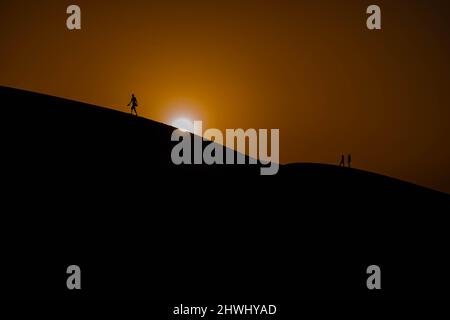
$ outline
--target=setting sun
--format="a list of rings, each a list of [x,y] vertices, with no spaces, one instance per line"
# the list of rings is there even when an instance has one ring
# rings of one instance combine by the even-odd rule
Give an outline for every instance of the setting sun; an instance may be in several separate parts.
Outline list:
[[[171,122],[171,125],[183,131],[188,132],[193,132],[194,127],[193,126],[193,121],[190,120],[186,118],[179,118]]]

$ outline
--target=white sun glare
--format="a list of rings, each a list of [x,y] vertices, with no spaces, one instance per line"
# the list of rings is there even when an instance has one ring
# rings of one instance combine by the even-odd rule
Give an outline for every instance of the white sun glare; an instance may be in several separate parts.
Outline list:
[[[171,124],[172,126],[177,128],[183,131],[188,132],[193,132],[194,128],[193,125],[193,121],[190,120],[185,118],[179,118],[171,122]]]

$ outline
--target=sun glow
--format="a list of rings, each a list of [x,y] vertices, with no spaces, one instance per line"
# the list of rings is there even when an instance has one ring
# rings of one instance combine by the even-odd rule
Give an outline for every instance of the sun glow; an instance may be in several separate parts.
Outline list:
[[[179,118],[173,121],[172,121],[171,125],[185,132],[193,132],[194,130],[193,121],[190,120],[186,118]]]

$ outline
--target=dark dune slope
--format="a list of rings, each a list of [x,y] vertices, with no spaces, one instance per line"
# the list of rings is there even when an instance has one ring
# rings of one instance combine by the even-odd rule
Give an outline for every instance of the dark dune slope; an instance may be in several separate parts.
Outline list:
[[[6,295],[32,295],[44,291],[44,296],[64,295],[68,297],[78,294],[65,290],[65,265],[79,263],[87,278],[81,297],[103,297],[144,296],[158,299],[173,298],[269,298],[276,299],[331,296],[369,297],[377,294],[392,297],[446,295],[446,252],[449,241],[446,219],[450,211],[450,196],[398,180],[363,171],[318,164],[300,164],[281,166],[277,176],[259,176],[259,166],[173,166],[170,159],[172,127],[91,105],[4,87],[0,87],[1,119],[0,139],[2,151],[2,239],[4,258],[2,274],[7,275],[0,291]],[[370,263],[382,266],[385,288],[382,293],[368,292],[365,287],[365,269]],[[34,286],[29,286],[29,267],[35,269]]]

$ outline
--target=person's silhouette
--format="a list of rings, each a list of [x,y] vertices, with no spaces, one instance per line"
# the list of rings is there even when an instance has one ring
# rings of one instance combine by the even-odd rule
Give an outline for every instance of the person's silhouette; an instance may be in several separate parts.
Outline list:
[[[352,158],[351,154],[348,154],[347,161],[349,169],[350,167],[351,169],[351,164]]]
[[[133,111],[137,117],[138,116],[136,108],[138,105],[137,100],[134,94],[132,94],[132,97],[130,103],[127,105],[130,106],[131,104],[131,114],[133,114]]]
[[[343,153],[341,156],[341,160],[339,166],[345,166],[345,158]]]

